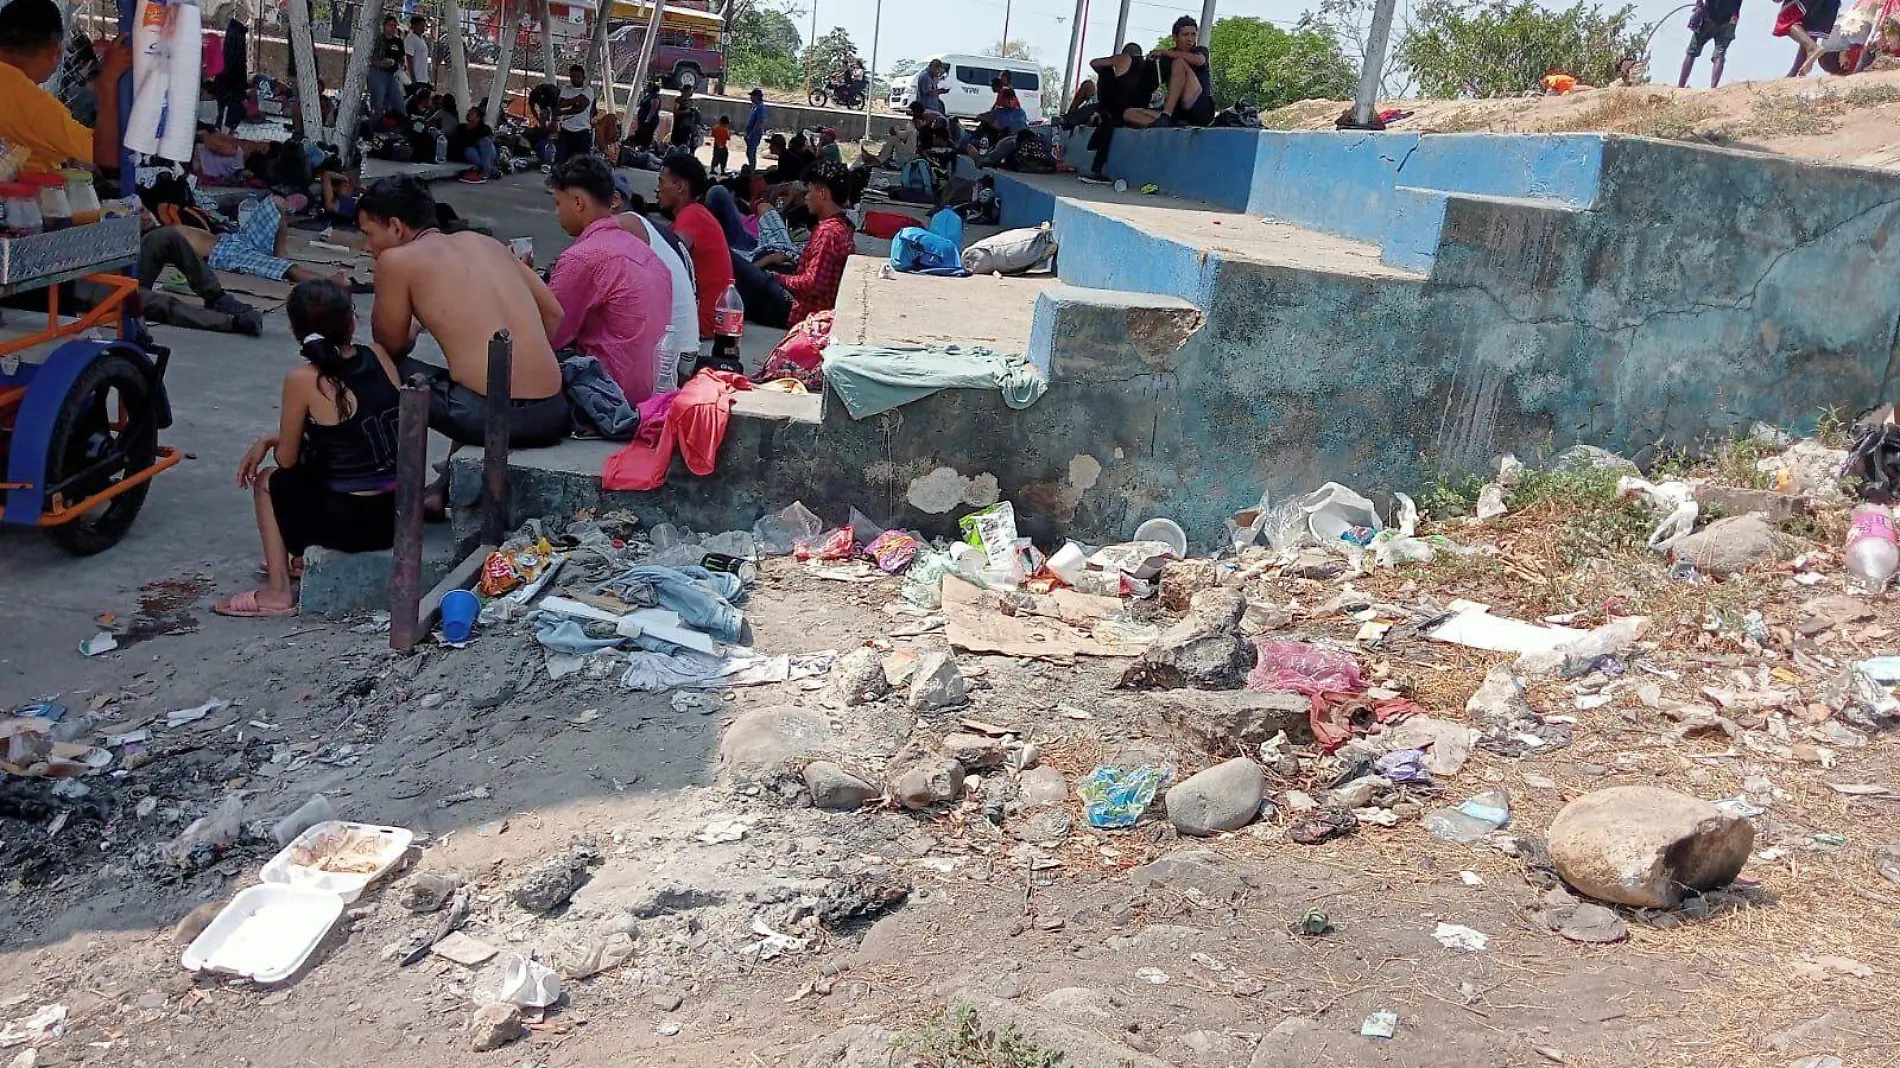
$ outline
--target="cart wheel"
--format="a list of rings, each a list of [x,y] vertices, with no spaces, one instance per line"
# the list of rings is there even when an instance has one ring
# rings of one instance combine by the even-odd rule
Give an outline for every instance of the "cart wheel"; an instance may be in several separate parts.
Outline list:
[[[112,456],[121,456],[123,461],[62,490],[66,501],[76,501],[106,489],[124,476],[150,467],[157,460],[157,432],[153,409],[152,383],[142,366],[122,355],[107,355],[93,362],[78,378],[64,400],[52,430],[48,451],[47,485],[58,484]],[[92,555],[111,548],[125,535],[141,509],[150,486],[146,482],[118,495],[70,522],[46,528],[47,537],[74,555]]]

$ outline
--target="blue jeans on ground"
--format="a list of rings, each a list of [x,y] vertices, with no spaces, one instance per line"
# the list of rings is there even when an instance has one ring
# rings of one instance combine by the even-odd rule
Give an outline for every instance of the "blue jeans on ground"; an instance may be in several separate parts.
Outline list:
[[[395,72],[372,69],[369,73],[368,82],[370,97],[370,115],[373,122],[384,114],[393,111],[399,115],[404,112],[405,102],[400,82]]]
[[[498,156],[497,148],[492,138],[484,138],[465,151],[465,161],[478,169],[485,175],[491,175],[496,172]]]
[[[727,187],[715,184],[708,191],[705,198],[706,206],[720,224],[724,232],[730,249],[737,252],[750,252],[757,247],[757,240],[745,228],[734,197]]]

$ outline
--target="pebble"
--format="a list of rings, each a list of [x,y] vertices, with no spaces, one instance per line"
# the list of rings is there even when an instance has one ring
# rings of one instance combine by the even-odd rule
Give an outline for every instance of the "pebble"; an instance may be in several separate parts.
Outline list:
[[[511,1004],[497,1002],[483,1005],[472,1014],[467,1029],[470,1049],[474,1052],[485,1052],[501,1048],[520,1037],[522,1032],[522,1018],[519,1008]]]

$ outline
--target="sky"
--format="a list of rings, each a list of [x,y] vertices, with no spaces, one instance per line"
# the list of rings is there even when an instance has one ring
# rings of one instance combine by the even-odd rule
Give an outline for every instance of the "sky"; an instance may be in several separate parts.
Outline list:
[[[1001,41],[1007,17],[1009,37],[1031,45],[1042,63],[1061,69],[1068,47],[1074,8],[1072,0],[884,0],[876,54],[878,69],[888,71],[893,61],[941,52],[980,53]],[[1724,82],[1771,79],[1786,74],[1795,50],[1793,42],[1770,35],[1779,4],[1770,0],[1745,0],[1737,40],[1730,50]],[[1636,0],[1638,21],[1649,22],[1668,15],[1652,39],[1650,70],[1652,80],[1674,85],[1688,40],[1687,9],[1672,12],[1681,0]],[[868,59],[878,0],[791,0],[802,35],[809,37],[814,7],[820,35],[836,25],[846,28]],[[1148,44],[1165,34],[1174,18],[1183,13],[1199,14],[1199,6],[1184,7],[1155,0],[1130,0],[1130,38]],[[1291,25],[1318,0],[1228,0],[1218,8],[1218,16],[1252,16]],[[1088,56],[1111,53],[1119,0],[1090,0],[1085,34]],[[1707,86],[1712,44],[1699,62],[1691,86]],[[1608,9],[1616,0],[1599,0]],[[1402,16],[1408,0],[1399,0]]]

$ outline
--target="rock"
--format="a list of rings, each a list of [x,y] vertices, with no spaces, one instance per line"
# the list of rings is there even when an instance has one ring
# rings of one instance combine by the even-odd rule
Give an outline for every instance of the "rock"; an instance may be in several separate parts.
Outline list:
[[[1294,561],[1283,569],[1283,574],[1296,578],[1323,581],[1336,577],[1344,571],[1344,565],[1336,554],[1327,549],[1307,548],[1298,553]]]
[[[1509,664],[1497,664],[1489,669],[1481,686],[1465,704],[1466,713],[1490,730],[1501,730],[1530,720],[1535,716],[1525,697],[1523,685]]]
[[[1571,902],[1550,907],[1546,912],[1546,920],[1550,927],[1566,939],[1586,943],[1609,943],[1621,941],[1629,935],[1627,925],[1623,918],[1610,909],[1597,904]]]
[[[1235,588],[1205,589],[1193,597],[1188,615],[1162,633],[1143,655],[1123,673],[1118,686],[1148,689],[1177,689],[1186,687],[1211,690],[1231,690],[1239,688],[1252,668],[1257,654],[1255,646],[1238,632],[1238,624],[1245,610],[1245,596]]]
[[[1595,470],[1635,476],[1641,474],[1641,470],[1634,462],[1595,446],[1579,444],[1571,447],[1554,457],[1548,468],[1555,471]]]
[[[1260,766],[1245,758],[1235,758],[1201,772],[1170,788],[1165,795],[1168,818],[1179,833],[1200,836],[1241,829],[1257,817],[1264,790],[1263,775]]]
[[[1288,811],[1297,812],[1309,812],[1320,807],[1318,801],[1305,792],[1296,790],[1288,790],[1283,797],[1283,805]]]
[[[1048,844],[1066,839],[1072,831],[1072,820],[1067,812],[1058,808],[1045,808],[1011,821],[1008,826],[1009,833],[1019,841],[1036,844]]]
[[[1188,612],[1194,594],[1220,585],[1223,570],[1214,561],[1203,559],[1171,560],[1164,565],[1160,578],[1158,597],[1163,608],[1174,613]]]
[[[953,802],[961,796],[965,777],[963,768],[957,761],[943,757],[926,760],[901,772],[890,782],[889,795],[906,809],[923,810],[935,805]]]
[[[1598,790],[1574,799],[1552,821],[1547,838],[1554,867],[1570,886],[1600,900],[1638,907],[1671,908],[1679,904],[1686,890],[1703,891],[1729,883],[1741,872],[1752,847],[1755,831],[1745,819],[1725,814],[1704,800],[1652,786],[1624,786]]]
[[[909,706],[916,711],[930,711],[960,706],[967,701],[965,680],[954,658],[945,652],[934,652],[924,656],[919,662],[909,692]]]
[[[1848,450],[1829,448],[1817,439],[1810,438],[1797,441],[1778,456],[1757,461],[1756,471],[1772,474],[1785,470],[1790,473],[1795,490],[1817,505],[1836,506],[1846,502],[1847,496],[1840,487],[1840,474],[1849,457]]]
[[[967,770],[983,770],[1003,765],[1008,755],[1008,749],[998,740],[984,735],[956,732],[945,736],[940,747],[941,754],[957,761]]]
[[[878,699],[889,693],[891,688],[884,669],[884,654],[875,649],[864,647],[849,652],[840,657],[832,668],[826,690],[826,697],[849,706],[858,706]]]
[[[428,913],[437,911],[443,907],[456,890],[467,882],[467,877],[462,871],[424,871],[416,874],[404,884],[398,896],[398,901],[404,908],[416,913]]]
[[[1238,752],[1255,754],[1261,744],[1284,730],[1294,742],[1310,740],[1311,699],[1291,693],[1258,693],[1246,690],[1177,689],[1154,693],[1147,715],[1155,729],[1173,734],[1211,756],[1225,756]]]
[[[654,992],[649,998],[649,1003],[663,1012],[675,1012],[683,1005],[683,996],[674,991],[663,990]]]
[[[570,850],[543,861],[517,879],[508,889],[508,896],[521,908],[534,913],[546,913],[563,905],[584,882],[587,867],[598,860],[590,851]]]
[[[886,682],[891,689],[908,687],[924,654],[914,649],[903,649],[892,653],[884,659],[883,668]]]
[[[1024,989],[1024,985],[1021,975],[1015,971],[1002,975],[993,986],[991,991],[993,996],[1002,1000],[1014,1000],[1022,996]]]
[[[1367,775],[1352,780],[1329,792],[1326,804],[1335,807],[1356,809],[1366,807],[1373,798],[1391,788],[1392,784],[1379,775]]]
[[[1018,798],[1025,809],[1061,803],[1067,798],[1066,779],[1058,769],[1047,767],[1036,767],[1023,772],[1017,779]]]
[[[1876,616],[1876,611],[1868,599],[1842,595],[1818,598],[1803,605],[1796,629],[1802,636],[1812,637],[1841,626],[1873,620]]]
[[[1750,513],[1760,514],[1776,527],[1810,511],[1807,500],[1797,495],[1767,490],[1725,486],[1708,483],[1697,483],[1691,488],[1694,501],[1705,507],[1712,506],[1728,516],[1738,516]]]
[[[1689,562],[1703,573],[1720,577],[1727,577],[1779,558],[1782,554],[1782,544],[1769,523],[1759,515],[1749,514],[1720,519],[1675,543],[1671,553],[1675,559]]]
[[[878,788],[835,763],[827,761],[814,761],[804,768],[803,777],[814,807],[827,810],[842,811],[854,810],[883,796]]]
[[[1254,876],[1229,858],[1209,850],[1195,848],[1173,853],[1131,870],[1129,876],[1131,884],[1138,887],[1164,886],[1179,893],[1220,903],[1237,901],[1259,887]]]
[[[504,1003],[491,1003],[480,1006],[471,1016],[467,1028],[470,1049],[474,1052],[485,1052],[498,1049],[516,1040],[523,1032],[521,1011],[517,1006]]]
[[[727,729],[720,745],[723,773],[730,782],[772,784],[784,779],[798,777],[801,760],[819,752],[832,741],[832,733],[824,717],[816,712],[790,705],[780,705],[744,712]]]

